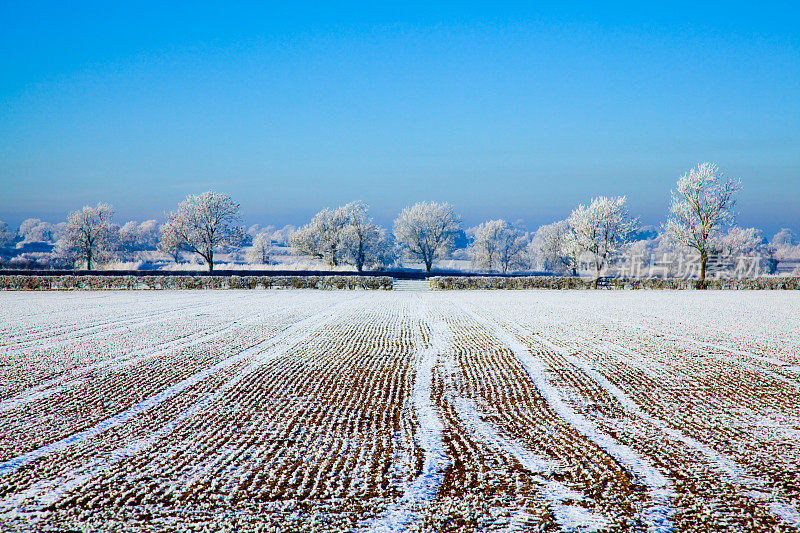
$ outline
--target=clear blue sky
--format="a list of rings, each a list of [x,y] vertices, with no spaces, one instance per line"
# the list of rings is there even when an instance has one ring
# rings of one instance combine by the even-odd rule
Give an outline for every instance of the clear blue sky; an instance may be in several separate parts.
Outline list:
[[[470,225],[486,218],[523,219],[530,228],[565,217],[576,204],[598,194],[627,194],[632,212],[646,223],[659,223],[665,216],[669,191],[678,176],[697,162],[711,160],[743,182],[738,222],[772,231],[785,225],[800,231],[800,10],[795,3],[666,3],[664,7],[599,2],[562,9],[554,2],[488,8],[489,3],[393,3],[389,8],[364,5],[167,2],[2,2],[0,14],[0,219],[15,224],[30,215],[56,222],[83,204],[104,201],[114,204],[118,220],[160,218],[188,194],[213,189],[231,194],[241,205],[246,223],[300,224],[320,208],[359,199],[370,203],[377,221],[388,225],[400,207],[418,200],[450,201]]]

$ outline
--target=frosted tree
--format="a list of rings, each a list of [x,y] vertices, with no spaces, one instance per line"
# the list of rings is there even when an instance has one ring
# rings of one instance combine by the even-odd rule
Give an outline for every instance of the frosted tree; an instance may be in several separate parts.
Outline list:
[[[107,204],[99,203],[96,207],[86,206],[69,214],[64,235],[57,243],[56,254],[68,260],[85,264],[87,270],[92,270],[93,266],[111,259],[113,252],[117,245],[118,235],[118,229],[112,224],[113,208]]]
[[[270,258],[272,251],[272,241],[271,232],[262,232],[255,235],[252,242],[252,246],[246,251],[246,259],[249,264],[258,264],[263,265],[270,264]]]
[[[597,287],[601,271],[615,254],[620,252],[638,226],[638,220],[630,218],[626,206],[626,200],[625,196],[610,198],[601,196],[593,199],[588,206],[582,204],[574,210],[567,220],[571,231],[567,238],[568,246],[573,246],[583,254],[590,254],[595,267],[594,287]]]
[[[615,272],[625,277],[639,278],[652,276],[655,273],[653,259],[657,242],[655,238],[650,239],[641,239],[633,241],[626,246],[622,257]]]
[[[344,206],[333,210],[327,207],[315,215],[309,224],[295,231],[290,238],[290,244],[295,253],[323,259],[331,266],[337,266],[342,262],[344,250],[342,244],[345,228],[349,221],[349,214]]]
[[[532,248],[533,254],[541,261],[543,269],[558,272],[567,272],[576,277],[581,251],[575,239],[571,238],[571,230],[568,222],[564,220],[552,224],[541,226],[534,235]]]
[[[120,244],[123,247],[132,249],[136,246],[138,238],[138,223],[134,221],[129,221],[122,225],[119,230]]]
[[[769,255],[768,260],[768,269],[769,273],[776,273],[779,263],[800,259],[800,244],[798,244],[798,238],[795,232],[788,228],[782,228],[779,232],[774,235],[767,248]]]
[[[321,237],[321,233],[318,229],[314,227],[319,221],[314,222],[312,218],[312,223],[300,227],[290,235],[289,242],[291,249],[294,254],[308,256],[319,259],[325,259],[327,264],[332,265],[339,260],[337,257],[325,258],[326,249]]]
[[[291,225],[287,225],[277,230],[272,234],[273,241],[279,244],[288,245],[291,235],[295,232],[297,228]]]
[[[377,244],[373,250],[373,254],[370,262],[373,267],[379,269],[385,269],[393,267],[397,265],[399,259],[398,246],[395,241],[393,235],[380,227],[380,235]]]
[[[655,260],[650,271],[652,276],[665,278],[672,277],[686,277],[686,264],[682,259],[682,255],[685,251],[685,247],[676,245],[663,231],[654,239],[653,254]]]
[[[174,224],[168,220],[167,222],[159,227],[159,240],[157,246],[157,250],[171,256],[177,265],[180,261],[180,255],[182,242]]]
[[[354,265],[359,272],[363,271],[364,266],[374,264],[380,255],[385,255],[386,237],[384,231],[372,222],[368,215],[368,206],[362,202],[353,202],[346,205],[343,209],[346,215],[346,221],[341,238],[342,249],[344,260]]]
[[[18,236],[25,242],[50,242],[53,238],[53,229],[52,225],[37,218],[29,218],[22,222],[18,230]]]
[[[62,238],[63,238],[66,233],[67,222],[62,222],[55,224],[51,225],[52,233],[51,238],[51,242],[56,242]]]
[[[743,228],[732,225],[724,235],[720,235],[712,245],[713,252],[711,254],[708,272],[713,271],[712,264],[720,274],[731,268],[740,274],[749,273],[749,275],[757,274],[758,270],[751,270],[756,267],[763,267],[769,271],[770,267],[770,261],[774,253],[765,242],[761,230],[754,228]]]
[[[733,222],[733,207],[735,203],[735,194],[740,188],[740,182],[735,179],[726,178],[716,165],[709,163],[701,163],[679,178],[676,189],[671,192],[670,216],[664,226],[664,230],[669,239],[677,245],[692,249],[699,255],[700,267],[700,278],[697,287],[704,287],[709,256],[713,251],[714,244],[719,238],[721,229]]]
[[[275,233],[276,229],[273,225],[261,226],[259,224],[255,224],[246,229],[246,233],[249,238],[251,244],[254,242],[256,237],[260,234],[265,235],[265,238],[269,239],[271,245],[275,240]]]
[[[156,220],[147,220],[140,224],[134,221],[130,221],[124,224],[119,230],[121,247],[131,250],[150,250],[157,247],[159,240],[159,228]]]
[[[362,227],[348,225],[345,229],[343,241],[344,258],[347,263],[354,265],[359,272],[363,271],[365,267],[387,267],[394,263],[395,259],[392,241],[387,235],[385,230],[373,224],[369,224]]]
[[[254,224],[249,227],[246,233],[253,238],[258,234],[263,233],[268,235],[274,245],[288,245],[291,235],[297,231],[296,227],[291,225],[287,225],[281,228],[277,228],[273,225],[261,226],[258,224]]]
[[[794,247],[798,245],[798,238],[795,232],[788,228],[782,228],[779,232],[775,234],[771,240],[771,244],[778,249],[785,248]]]
[[[511,227],[508,232],[503,233],[501,236],[498,259],[501,273],[507,273],[512,270],[523,268],[527,265],[525,252],[529,241],[529,235],[518,228]]]
[[[257,235],[262,232],[267,233],[273,231],[274,227],[271,225],[262,228],[259,224],[254,224],[246,229],[246,234],[253,238]]]
[[[490,220],[467,230],[467,235],[472,236],[472,241],[467,248],[467,252],[471,259],[473,267],[479,270],[491,271],[496,268],[497,264],[499,234],[505,221],[499,220]]]
[[[0,249],[10,244],[13,240],[13,236],[12,232],[8,228],[6,223],[0,220]]]
[[[384,231],[372,222],[368,215],[368,206],[362,202],[352,202],[335,209],[327,208],[317,213],[310,223],[296,231],[290,238],[290,244],[296,253],[326,260],[329,265],[353,264],[359,272],[366,266],[381,264],[387,256],[387,245],[386,236]]]
[[[725,235],[721,236],[715,247],[724,258],[731,258],[740,255],[753,254],[758,252],[764,241],[762,231],[755,228],[743,228],[736,226],[732,226]]]
[[[769,248],[772,252],[775,263],[773,270],[777,270],[778,263],[782,262],[800,259],[800,246],[797,235],[790,229],[786,228],[782,228],[779,232],[775,234],[770,242]]]
[[[448,203],[420,202],[404,209],[394,223],[394,234],[398,242],[402,244],[409,258],[420,261],[425,264],[426,271],[430,272],[434,261],[450,252],[454,246],[455,238],[461,227],[461,221]]]
[[[179,205],[177,210],[168,215],[168,237],[175,237],[178,249],[199,255],[207,264],[209,271],[213,271],[215,252],[229,249],[243,241],[244,230],[235,224],[239,221],[239,206],[227,195],[210,191],[197,195],[190,195]],[[171,243],[163,243],[162,249],[166,249]]]
[[[504,273],[523,264],[523,253],[527,245],[526,235],[520,230],[514,227],[503,219],[486,221],[475,228],[470,229],[469,233],[474,237],[467,250],[475,268],[489,271],[498,270]]]
[[[152,218],[141,223],[138,228],[138,245],[145,250],[152,250],[157,247],[159,238],[159,225],[157,221]]]

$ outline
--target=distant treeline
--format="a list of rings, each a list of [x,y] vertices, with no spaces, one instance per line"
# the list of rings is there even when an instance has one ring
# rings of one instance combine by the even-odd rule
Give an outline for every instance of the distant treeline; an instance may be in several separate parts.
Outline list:
[[[599,283],[600,277],[697,279],[701,283],[707,278],[751,278],[775,274],[800,274],[800,243],[795,232],[784,228],[769,241],[759,229],[735,226],[734,215],[736,196],[741,187],[739,180],[727,177],[713,164],[703,162],[680,177],[671,193],[669,213],[661,226],[643,226],[629,213],[625,196],[598,196],[574,208],[565,219],[539,227],[534,233],[503,219],[488,220],[469,229],[449,203],[419,202],[402,209],[389,230],[372,222],[367,204],[357,200],[338,207],[321,209],[305,226],[279,229],[241,226],[240,206],[227,195],[209,191],[188,197],[160,223],[155,220],[114,225],[111,205],[86,206],[69,214],[67,221],[53,225],[38,219],[26,219],[15,233],[0,221],[0,268],[168,269],[197,268],[197,261],[211,272],[223,262],[225,269],[240,268],[242,264],[315,269],[351,268],[358,272],[414,267],[429,272],[447,260],[464,272],[501,273],[544,271],[567,276],[590,275]]]

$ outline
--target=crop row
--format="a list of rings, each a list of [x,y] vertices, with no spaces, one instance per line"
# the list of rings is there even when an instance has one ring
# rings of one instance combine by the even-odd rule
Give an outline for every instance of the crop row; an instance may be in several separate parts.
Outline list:
[[[488,298],[459,300],[462,305],[474,306],[479,302],[484,314],[498,320],[536,354],[575,409],[604,430],[639,452],[669,478],[674,490],[675,522],[682,529],[734,527],[751,530],[770,530],[796,524],[794,510],[800,464],[796,436],[798,390],[791,379],[784,381],[774,379],[780,369],[766,370],[761,360],[752,361],[698,345],[669,342],[668,332],[648,333],[628,326],[652,322],[646,317],[633,318],[627,306],[625,328],[608,319],[616,310],[604,299],[587,296],[583,309],[573,304],[561,307],[567,300],[557,297],[550,299],[539,296],[535,312],[507,299],[497,299],[498,306],[490,305]]]
[[[38,461],[3,477],[6,500],[20,508],[37,509],[36,501],[48,503],[47,511],[62,519],[84,524],[96,520],[117,520],[120,506],[137,510],[135,516],[177,520],[189,513],[199,522],[218,519],[221,513],[252,506],[256,516],[284,517],[277,509],[287,501],[302,501],[325,510],[326,517],[341,514],[344,522],[363,519],[375,502],[392,500],[412,470],[410,421],[403,417],[410,347],[401,327],[402,308],[376,308],[364,315],[363,309],[338,305],[336,312],[329,310],[272,346],[160,405],[158,409],[86,442],[80,449],[54,453],[50,461]],[[74,490],[62,490],[63,482],[41,480],[82,480]],[[135,454],[128,450],[144,440],[149,444]],[[29,497],[19,501],[14,498],[21,488]],[[44,485],[45,491],[31,490]]]

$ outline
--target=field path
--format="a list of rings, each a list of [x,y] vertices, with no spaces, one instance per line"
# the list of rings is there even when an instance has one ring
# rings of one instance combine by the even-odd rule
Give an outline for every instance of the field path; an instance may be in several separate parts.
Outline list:
[[[431,323],[425,304],[420,297],[414,296],[411,305],[411,315],[415,323],[413,337],[415,349],[414,360],[415,376],[412,394],[413,405],[419,425],[417,429],[416,439],[424,454],[422,469],[418,476],[405,488],[402,498],[389,509],[386,514],[369,526],[371,530],[377,532],[404,531],[411,522],[419,520],[421,507],[435,497],[442,483],[445,468],[451,463],[442,440],[443,425],[435,407],[432,397],[433,370],[441,355],[450,350],[446,335],[438,324]]]

